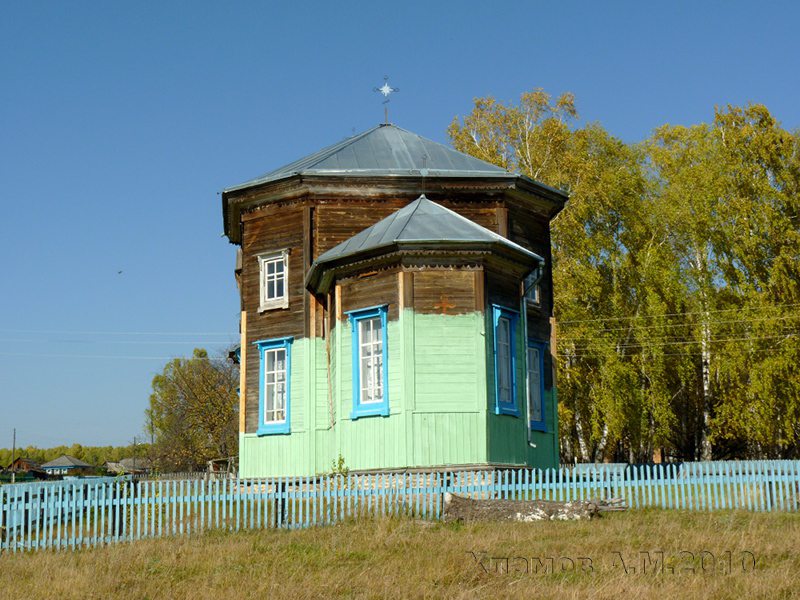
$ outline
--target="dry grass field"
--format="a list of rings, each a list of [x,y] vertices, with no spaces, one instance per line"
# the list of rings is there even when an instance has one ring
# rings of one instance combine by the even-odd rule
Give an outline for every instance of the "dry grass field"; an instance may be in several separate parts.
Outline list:
[[[0,555],[0,598],[160,599],[277,598],[609,598],[800,598],[800,515],[727,512],[709,514],[651,510],[612,514],[596,521],[507,524],[428,524],[390,519],[344,523],[329,527],[293,531],[217,532],[185,538],[148,541],[74,552]]]

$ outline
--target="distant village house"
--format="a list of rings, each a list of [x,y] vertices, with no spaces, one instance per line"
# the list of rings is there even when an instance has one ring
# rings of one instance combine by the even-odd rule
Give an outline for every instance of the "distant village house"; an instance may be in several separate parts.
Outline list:
[[[83,461],[67,455],[64,455],[41,465],[41,469],[50,475],[72,476],[93,474],[97,468]]]
[[[5,470],[21,473],[36,471],[42,471],[41,465],[37,462],[29,458],[21,457],[17,457]]]

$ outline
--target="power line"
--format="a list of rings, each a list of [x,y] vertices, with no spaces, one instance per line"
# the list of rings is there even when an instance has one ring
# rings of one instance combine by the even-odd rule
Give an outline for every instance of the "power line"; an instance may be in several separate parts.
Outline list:
[[[558,352],[557,356],[564,358],[601,358],[599,359],[605,358],[605,356],[597,353],[590,353],[572,354]],[[764,348],[747,350],[746,355],[781,352],[783,348],[770,347],[771,348]],[[734,352],[728,351],[716,350],[713,354],[716,356],[731,356]],[[687,353],[664,353],[659,355],[664,357],[687,356]]]
[[[73,340],[39,339],[15,339],[0,339],[0,343],[35,343],[40,344],[44,343],[51,344],[108,344],[131,345],[168,345],[185,344],[199,346],[215,344],[223,344],[227,342],[221,339],[200,341],[192,340],[173,340],[169,341],[161,340]],[[238,341],[239,335],[230,337]]]
[[[686,322],[682,323],[664,323],[653,325],[632,325],[627,327],[609,328],[603,328],[591,331],[595,333],[623,331],[630,331],[633,327],[637,330],[648,329],[667,328],[690,327],[701,325],[704,323],[696,322]],[[746,320],[738,319],[718,321],[711,321],[705,324],[711,327],[724,324],[747,324],[757,322],[763,322],[783,320],[800,319],[800,312],[799,314],[756,318],[749,318]],[[573,338],[577,340],[582,338]]]
[[[750,308],[746,307],[714,310],[671,313],[666,313],[661,315],[610,317],[557,321],[560,325],[568,324],[604,321],[613,321],[643,319],[651,319],[693,315],[700,315],[715,314],[731,312],[756,311],[762,311],[766,308],[793,307],[800,306],[800,303],[793,303],[789,304],[771,305],[765,307],[754,307]]]
[[[172,360],[176,359],[189,360],[197,357],[192,356],[138,356],[116,355],[97,355],[44,353],[18,353],[0,352],[0,356],[31,358],[73,358],[99,360],[104,359],[146,360]],[[223,360],[223,357],[215,357],[209,356],[208,360]]]
[[[63,335],[111,335],[122,336],[126,335],[137,336],[143,335],[162,336],[170,335],[181,336],[232,336],[230,335],[238,336],[238,332],[180,332],[158,331],[102,331],[80,330],[38,330],[16,329],[0,329],[0,333]]]
[[[630,344],[614,345],[614,348],[620,349],[658,347],[680,345],[702,344],[703,340],[683,340],[679,341],[669,341],[657,343],[636,343]],[[784,339],[797,337],[798,334],[794,332],[783,332],[785,333],[768,336],[754,336],[735,338],[725,338],[711,339],[706,342],[710,343],[718,343],[734,341],[754,341],[774,339]],[[581,350],[592,349],[588,344],[581,346],[577,346],[575,350]]]
[[[557,355],[562,357],[581,358],[591,357],[604,359],[605,355],[595,352],[585,352],[574,354],[567,352],[558,352]],[[754,354],[780,352],[784,351],[786,347],[769,346],[771,347],[746,349],[744,354]],[[734,350],[729,348],[721,348],[713,351],[713,355],[718,356],[720,355],[727,356],[738,353]],[[683,352],[662,353],[660,356],[688,356]],[[634,356],[632,353],[630,356]]]

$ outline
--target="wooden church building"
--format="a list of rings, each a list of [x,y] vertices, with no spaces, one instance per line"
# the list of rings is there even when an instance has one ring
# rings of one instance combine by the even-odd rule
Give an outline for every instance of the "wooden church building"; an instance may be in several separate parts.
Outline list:
[[[550,264],[550,221],[565,206],[566,194],[386,123],[253,180],[226,189],[222,195],[225,235],[239,247],[236,274],[241,297],[240,476],[249,477],[329,473],[340,456],[351,471],[425,468],[515,466],[549,467],[558,465],[558,428],[551,337],[552,296]]]

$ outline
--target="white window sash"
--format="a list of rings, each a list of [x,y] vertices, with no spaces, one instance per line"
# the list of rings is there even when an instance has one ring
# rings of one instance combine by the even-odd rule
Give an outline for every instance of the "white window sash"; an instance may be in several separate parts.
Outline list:
[[[258,255],[259,269],[259,311],[288,307],[288,287],[289,275],[288,250]],[[279,287],[282,288],[282,295],[277,293]]]
[[[264,351],[264,402],[263,421],[265,425],[286,423],[287,362],[286,348],[272,348]]]
[[[359,376],[359,398],[360,404],[379,404],[383,402],[384,395],[383,366],[383,337],[381,316],[363,319],[358,321],[359,350],[358,354]]]

